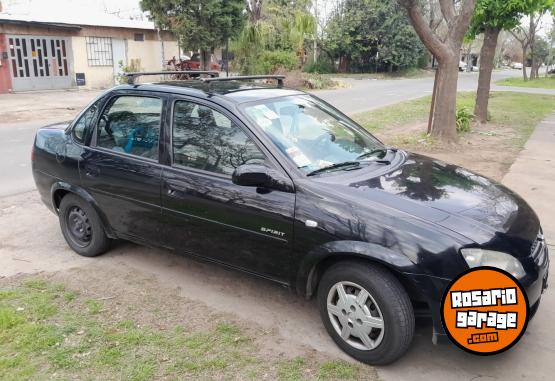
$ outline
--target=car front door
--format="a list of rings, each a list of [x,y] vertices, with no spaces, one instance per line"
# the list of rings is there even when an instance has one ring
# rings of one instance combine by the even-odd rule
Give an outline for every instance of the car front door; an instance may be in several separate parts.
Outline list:
[[[107,101],[99,117],[90,145],[85,150],[80,166],[80,174],[83,186],[91,193],[119,237],[155,244],[160,242],[160,232],[162,223],[160,197],[162,167],[159,163],[160,141],[160,132],[164,120],[167,97],[162,94],[124,91],[115,93]]]
[[[263,164],[282,172],[280,167],[255,141],[254,137],[230,114],[215,105],[188,99],[176,99],[173,106],[170,152],[172,164],[164,169],[162,178],[162,208],[169,225],[167,229],[167,240],[175,250],[200,256],[279,281],[285,281],[290,260],[293,235],[293,222],[295,193],[240,186],[233,183],[231,176],[237,166],[248,163]]]

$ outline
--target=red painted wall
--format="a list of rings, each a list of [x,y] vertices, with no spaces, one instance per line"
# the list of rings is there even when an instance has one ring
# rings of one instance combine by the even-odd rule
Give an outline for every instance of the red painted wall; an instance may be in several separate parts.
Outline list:
[[[0,93],[7,93],[12,91],[12,87],[10,71],[9,64],[9,59],[3,59],[9,53],[9,47],[7,43],[7,39],[4,34],[0,34],[0,64],[1,62],[0,71]]]

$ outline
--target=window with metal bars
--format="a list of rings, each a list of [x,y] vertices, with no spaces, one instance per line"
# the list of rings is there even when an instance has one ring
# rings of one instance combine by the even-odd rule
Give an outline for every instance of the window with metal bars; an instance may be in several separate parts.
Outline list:
[[[113,66],[112,43],[112,39],[109,37],[86,37],[87,54],[88,64],[90,66]]]

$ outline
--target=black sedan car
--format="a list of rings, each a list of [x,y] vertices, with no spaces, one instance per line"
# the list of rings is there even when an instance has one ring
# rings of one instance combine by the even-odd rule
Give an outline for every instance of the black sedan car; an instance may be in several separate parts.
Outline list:
[[[72,122],[48,126],[38,130],[33,151],[33,174],[44,203],[58,215],[62,232],[70,247],[80,255],[92,257],[106,252],[115,238],[160,247],[212,261],[290,287],[306,298],[317,297],[323,323],[336,344],[356,359],[371,364],[385,364],[397,359],[407,350],[413,337],[416,313],[432,316],[434,343],[445,335],[440,316],[440,304],[445,287],[458,275],[472,267],[494,266],[512,273],[526,289],[532,312],[536,310],[546,284],[549,259],[538,217],[522,198],[500,184],[460,167],[386,146],[338,110],[310,94],[281,87],[282,78],[277,86],[252,82],[252,78],[238,77],[121,85],[100,95]]]

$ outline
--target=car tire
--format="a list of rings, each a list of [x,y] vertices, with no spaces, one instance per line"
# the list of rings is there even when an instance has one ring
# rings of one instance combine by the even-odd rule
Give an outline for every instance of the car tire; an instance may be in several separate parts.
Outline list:
[[[413,308],[407,293],[397,278],[383,267],[366,262],[341,262],[330,267],[323,275],[318,287],[318,303],[321,317],[326,329],[337,345],[345,352],[359,361],[372,365],[383,365],[391,363],[401,357],[408,350],[414,335],[415,321]],[[369,295],[363,294],[363,290]]]
[[[61,201],[59,208],[59,220],[63,236],[70,247],[78,254],[87,257],[93,257],[98,256],[104,253],[109,249],[111,241],[106,235],[102,223],[98,214],[92,206],[81,198],[72,194],[67,194]]]

